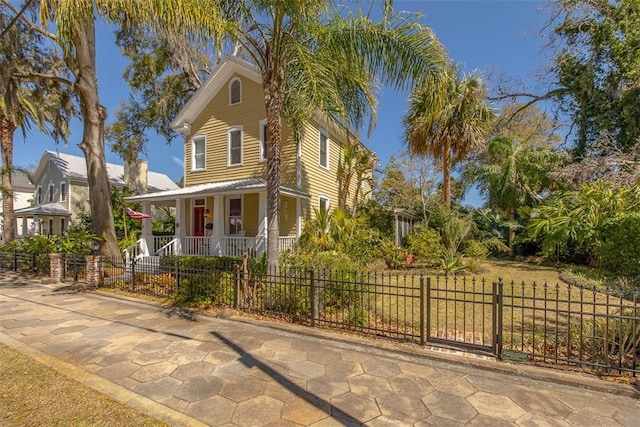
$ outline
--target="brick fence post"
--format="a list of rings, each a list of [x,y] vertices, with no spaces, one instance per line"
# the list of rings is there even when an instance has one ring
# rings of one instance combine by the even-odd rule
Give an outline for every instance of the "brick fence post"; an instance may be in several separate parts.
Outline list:
[[[62,273],[62,255],[59,253],[49,253],[50,263],[50,274],[49,276],[51,280],[56,282],[56,283],[61,281]]]
[[[94,289],[102,285],[103,275],[103,256],[99,255],[88,255],[85,257],[86,261],[86,266],[87,288]]]

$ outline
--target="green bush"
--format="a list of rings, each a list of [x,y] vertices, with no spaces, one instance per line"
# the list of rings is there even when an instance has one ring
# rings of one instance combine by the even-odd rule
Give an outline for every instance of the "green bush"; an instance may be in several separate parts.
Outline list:
[[[464,253],[465,257],[465,262],[468,269],[472,272],[478,272],[482,263],[487,259],[489,252],[488,248],[481,242],[477,240],[470,240],[465,243]]]
[[[407,251],[415,256],[417,261],[430,267],[434,267],[438,265],[444,250],[441,240],[440,234],[435,230],[420,224],[410,233],[404,239],[403,245]]]
[[[608,227],[603,233],[603,237],[601,243],[596,247],[595,252],[596,258],[600,267],[605,268],[619,276],[640,277],[640,239],[637,238],[640,233],[640,217],[636,214],[626,216]]]
[[[395,242],[391,240],[384,240],[381,245],[384,259],[388,268],[393,269],[399,269],[405,266],[407,261],[407,253],[405,249],[396,246]]]

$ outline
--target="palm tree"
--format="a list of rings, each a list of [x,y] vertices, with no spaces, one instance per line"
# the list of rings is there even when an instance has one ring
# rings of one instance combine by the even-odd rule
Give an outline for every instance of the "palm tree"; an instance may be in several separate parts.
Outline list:
[[[459,161],[481,148],[492,126],[494,114],[486,102],[486,90],[483,80],[477,75],[461,75],[453,64],[449,64],[441,92],[434,91],[432,86],[428,85],[417,86],[411,94],[409,110],[403,119],[406,140],[410,149],[414,154],[429,155],[441,160],[441,166],[443,173],[443,195],[445,206],[451,208],[451,169],[453,161]]]
[[[330,0],[310,0],[302,2],[295,0],[265,1],[232,0],[225,2],[220,14],[225,17],[224,32],[235,44],[237,53],[254,63],[262,75],[269,147],[267,151],[268,263],[270,268],[277,267],[280,200],[280,152],[283,124],[291,128],[296,139],[300,140],[305,125],[311,117],[319,112],[345,126],[359,128],[368,115],[374,117],[376,83],[387,84],[397,88],[406,88],[409,82],[432,78],[440,73],[443,52],[432,31],[407,20],[405,16],[395,15],[386,6],[383,20],[376,22],[359,12],[345,17],[330,7],[335,3]]]
[[[353,184],[354,194],[352,195],[353,199],[351,206],[351,215],[355,214],[360,195],[362,185],[366,180],[370,178],[374,166],[378,161],[374,153],[367,149],[357,141],[346,146],[343,151],[343,157],[337,171],[340,188],[340,192],[339,209],[348,210],[348,196]]]
[[[509,230],[509,246],[511,255],[513,255],[513,244],[515,237],[515,229],[516,211],[520,206],[536,204],[553,183],[548,174],[560,166],[562,156],[547,144],[537,144],[522,142],[513,138],[499,136],[494,138],[489,142],[486,152],[482,153],[466,173],[473,182],[478,186],[481,195],[487,196],[487,207],[501,210],[509,219],[511,223]]]
[[[500,114],[501,118],[496,129],[497,136],[490,140],[486,150],[480,153],[466,166],[463,176],[464,181],[478,186],[481,195],[486,197],[488,207],[501,213],[508,218],[508,241],[511,255],[513,255],[513,245],[516,229],[520,227],[516,221],[516,211],[522,206],[535,206],[553,183],[549,174],[561,166],[563,155],[553,148],[559,142],[560,138],[557,132],[558,123],[536,107],[523,108],[521,103],[505,104]]]
[[[4,222],[3,235],[4,243],[15,239],[13,176],[15,169],[13,163],[14,132],[21,128],[24,133],[34,125],[57,141],[65,140],[68,133],[67,123],[73,111],[73,107],[68,88],[59,81],[51,81],[41,78],[44,74],[59,69],[61,60],[56,54],[44,46],[40,34],[29,31],[24,22],[18,19],[7,20],[9,15],[5,12],[4,7],[0,7],[0,29],[2,33],[0,40],[0,103],[0,150],[2,158],[0,173],[2,177],[0,187],[2,193]],[[18,14],[33,13],[34,9],[26,4]]]
[[[108,20],[125,21],[130,24],[139,22],[143,25],[148,22],[167,28],[173,28],[177,31],[208,28],[207,34],[218,33],[221,20],[215,7],[209,8],[199,0],[141,0],[135,1],[103,0],[71,1],[53,0],[39,0],[39,18],[43,25],[38,25],[36,20],[23,15],[9,0],[0,0],[3,5],[15,15],[13,22],[21,22],[27,30],[58,43],[65,61],[67,71],[72,74],[73,82],[57,75],[29,72],[24,75],[34,81],[41,79],[51,82],[66,83],[71,87],[77,97],[83,124],[82,140],[79,145],[86,159],[93,233],[102,239],[100,253],[109,256],[121,256],[116,238],[105,155],[104,136],[104,125],[108,111],[100,103],[96,65],[96,50],[95,27],[96,14],[100,13]]]

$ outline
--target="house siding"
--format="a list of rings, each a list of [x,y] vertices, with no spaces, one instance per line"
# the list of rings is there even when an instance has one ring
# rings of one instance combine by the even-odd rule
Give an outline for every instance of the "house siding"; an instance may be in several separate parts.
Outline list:
[[[245,194],[243,200],[243,228],[245,231],[247,237],[251,236],[252,238],[258,234],[259,206],[259,197],[257,193],[253,193],[251,194]]]
[[[69,198],[70,204],[69,209],[72,213],[71,221],[75,223],[81,213],[90,212],[89,193],[89,189],[87,184],[72,181],[69,186]]]
[[[209,103],[200,116],[192,125],[191,135],[185,138],[185,163],[186,167],[185,186],[239,179],[250,177],[264,177],[266,173],[265,162],[259,162],[260,135],[259,122],[266,117],[262,87],[246,77],[235,74],[229,81],[238,77],[242,83],[242,102],[234,105],[229,105],[228,81]],[[242,166],[228,166],[228,132],[230,128],[236,126],[242,126]],[[202,135],[206,136],[205,157],[205,170],[197,171],[192,171],[192,137],[196,135]]]
[[[334,208],[338,206],[339,189],[339,183],[337,179],[337,175],[338,165],[342,155],[342,147],[337,141],[337,136],[328,129],[322,128],[328,134],[329,140],[329,154],[328,158],[329,162],[328,169],[320,166],[319,159],[319,148],[320,132],[321,126],[316,122],[309,122],[306,127],[304,140],[302,148],[302,174],[303,190],[309,193],[311,197],[310,203],[311,213],[310,217],[314,217],[313,208],[318,209],[319,205],[319,196],[326,196],[329,200],[330,208]]]

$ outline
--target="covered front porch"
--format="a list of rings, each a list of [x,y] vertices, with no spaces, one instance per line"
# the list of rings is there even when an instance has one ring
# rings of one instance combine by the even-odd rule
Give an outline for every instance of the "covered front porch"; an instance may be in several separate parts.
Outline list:
[[[246,179],[242,180],[205,184],[155,193],[129,197],[126,201],[141,204],[142,212],[151,216],[142,220],[141,238],[129,251],[130,256],[202,255],[239,257],[246,253],[252,257],[259,257],[267,251],[267,208],[266,185],[263,179]],[[279,251],[284,251],[292,248],[300,235],[305,207],[308,203],[309,196],[296,190],[281,187],[280,212],[280,222]],[[173,236],[153,236],[151,229],[153,218],[153,206],[170,206],[175,209],[175,232]]]

